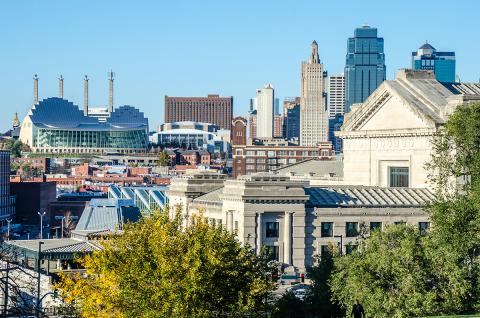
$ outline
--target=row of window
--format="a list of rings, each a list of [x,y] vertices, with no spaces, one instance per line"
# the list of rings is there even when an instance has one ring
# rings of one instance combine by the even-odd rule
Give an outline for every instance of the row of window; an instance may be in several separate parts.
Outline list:
[[[358,222],[345,222],[345,233],[346,237],[354,237],[358,236],[360,231]],[[334,222],[321,222],[321,237],[334,237]],[[430,226],[430,222],[419,222],[418,224],[419,230],[422,235],[426,233]],[[370,222],[369,227],[370,231],[381,230],[383,225],[382,222]],[[400,221],[398,222],[393,222],[396,224],[404,224],[404,221]]]

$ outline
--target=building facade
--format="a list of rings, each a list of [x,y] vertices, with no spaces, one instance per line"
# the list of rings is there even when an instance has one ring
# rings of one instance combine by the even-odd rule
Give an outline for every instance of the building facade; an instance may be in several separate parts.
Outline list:
[[[326,160],[331,160],[332,148],[330,143],[322,143],[314,147],[307,147],[295,145],[282,141],[278,141],[270,143],[257,140],[252,140],[254,141],[244,146],[234,146],[232,150],[233,166],[233,177],[244,175],[248,175],[253,173],[271,171],[283,166],[312,158],[320,158]]]
[[[301,181],[292,180],[288,177],[269,173],[261,173],[227,180],[221,175],[197,174],[174,179],[166,192],[172,212],[175,207],[180,207],[184,216],[188,217],[202,213],[203,217],[216,226],[223,227],[234,234],[240,243],[249,245],[259,253],[262,248],[267,248],[278,261],[285,265],[292,265],[301,272],[314,265],[315,255],[321,255],[327,252],[329,243],[341,246],[343,253],[348,254],[355,248],[361,235],[367,235],[372,231],[382,229],[390,224],[407,223],[416,226],[421,233],[429,229],[428,215],[420,209],[432,199],[433,195],[428,189],[411,189],[401,192],[386,188],[374,187],[326,186],[312,187]]]
[[[436,50],[432,45],[425,43],[416,52],[412,52],[412,69],[417,70],[433,70],[437,81],[447,83],[451,83],[455,82],[456,72],[456,67],[455,52],[441,52]]]
[[[249,139],[255,139],[257,136],[257,111],[255,110],[249,112],[249,131],[248,133]]]
[[[232,147],[233,146],[237,146],[246,145],[247,141],[247,120],[245,117],[237,116],[239,117],[235,117],[232,121],[231,140]]]
[[[222,97],[213,94],[206,97],[173,97],[165,96],[165,122],[174,122],[189,121],[211,123],[225,129],[231,130],[231,123],[233,116],[233,97]]]
[[[343,74],[339,75],[330,75],[328,78],[328,107],[329,119],[333,118],[337,115],[342,115],[342,117],[344,113],[345,99],[345,78]]]
[[[315,146],[320,143],[328,141],[328,119],[326,103],[325,81],[326,73],[323,66],[320,62],[317,44],[315,40],[312,44],[310,58],[308,62],[302,62],[301,69],[301,91],[300,114],[300,145],[305,146]]]
[[[101,122],[98,118],[86,116],[76,105],[64,99],[52,97],[40,101],[31,108],[23,121],[19,139],[29,146],[34,153],[106,153],[111,152],[128,154],[129,153],[146,152],[148,147],[148,119],[137,109],[131,106],[122,106],[115,109],[105,121]]]
[[[377,37],[377,29],[368,26],[364,26],[359,28],[355,29],[353,38],[348,38],[345,72],[345,113],[350,111],[352,104],[364,102],[367,98],[386,78],[386,71],[384,49],[384,39]]]
[[[274,130],[273,135],[274,138],[284,138],[284,116],[280,114],[276,114],[275,116],[274,114],[274,122],[273,126]]]
[[[430,187],[428,176],[429,172],[425,168],[425,164],[431,160],[432,146],[432,138],[448,119],[458,106],[467,103],[480,102],[480,83],[457,83],[443,84],[437,81],[432,71],[399,70],[395,80],[383,82],[363,104],[356,105],[345,117],[341,131],[335,133],[343,139],[344,181],[349,184],[389,187],[408,187],[421,188]]]
[[[15,196],[11,196],[10,179],[10,151],[6,150],[0,150],[0,221],[2,224],[7,220],[12,218],[15,214]]]
[[[263,89],[258,89],[256,93],[257,106],[256,113],[256,138],[273,138],[274,129],[273,124],[274,126],[274,90],[271,84],[266,84]]]
[[[297,98],[285,100],[284,103],[284,124],[285,138],[289,141],[293,142],[298,143],[300,136],[300,98]]]

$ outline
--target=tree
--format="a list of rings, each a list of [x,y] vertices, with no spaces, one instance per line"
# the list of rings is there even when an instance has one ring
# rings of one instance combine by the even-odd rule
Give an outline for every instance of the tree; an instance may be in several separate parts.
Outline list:
[[[86,317],[210,317],[223,313],[234,314],[251,313],[262,309],[264,300],[273,288],[273,283],[264,278],[268,270],[258,258],[250,247],[243,247],[235,240],[234,235],[221,228],[210,225],[200,216],[192,217],[186,226],[181,226],[185,221],[178,212],[174,219],[170,219],[166,211],[125,226],[122,234],[102,242],[103,249],[92,254],[81,261],[86,270],[86,275],[62,275],[61,281],[58,285],[67,302],[75,302],[81,316]]]
[[[166,151],[161,151],[159,155],[159,166],[164,167],[169,165],[169,157]]]
[[[11,156],[14,157],[20,157],[22,152],[24,148],[24,144],[19,140],[9,139],[5,140],[4,149],[8,150],[11,152]]]
[[[333,293],[333,298],[347,310],[351,310],[351,306],[357,298],[365,309],[368,317],[417,317],[441,312],[443,305],[439,299],[437,291],[431,287],[432,276],[421,235],[417,229],[408,225],[393,225],[388,227],[383,231],[376,231],[366,240],[361,241],[356,251],[349,255],[335,258],[334,268],[330,281],[330,287]]]

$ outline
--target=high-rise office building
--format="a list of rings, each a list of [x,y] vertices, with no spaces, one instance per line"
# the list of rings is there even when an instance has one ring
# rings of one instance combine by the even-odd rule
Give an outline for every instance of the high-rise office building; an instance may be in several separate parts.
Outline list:
[[[173,97],[165,96],[165,122],[176,122],[189,121],[211,123],[220,126],[221,128],[230,130],[233,116],[233,97],[221,97],[218,95],[209,95],[206,97]]]
[[[267,84],[264,88],[257,90],[256,97],[257,103],[257,107],[256,138],[272,138],[274,130],[273,131],[274,111],[274,90],[271,84]]]
[[[15,196],[10,196],[10,151],[4,150],[0,150],[0,221],[3,226],[6,220],[10,219],[14,216],[15,212]]]
[[[292,98],[284,100],[284,117],[285,115],[284,122],[285,138],[290,141],[298,142],[300,134],[300,98],[298,97],[296,98]]]
[[[257,112],[258,111],[254,110],[250,112],[249,113],[249,120],[248,118],[249,124],[249,138],[252,139],[256,138],[257,134]]]
[[[436,78],[440,82],[447,83],[451,83],[455,82],[456,64],[455,56],[455,52],[440,52],[435,49],[432,45],[425,43],[416,51],[412,53],[412,69],[417,70],[433,70]]]
[[[339,75],[330,75],[328,78],[328,106],[329,118],[333,118],[336,114],[342,115],[344,114],[345,94],[345,86],[344,75],[343,74]]]
[[[320,62],[317,42],[313,41],[311,48],[310,58],[308,62],[302,62],[301,69],[301,92],[300,115],[300,145],[305,146],[315,146],[321,142],[326,142],[328,139],[328,117],[326,107],[326,101],[325,82],[326,72],[324,72],[323,64]]]
[[[384,39],[377,37],[377,29],[368,26],[364,26],[359,28],[355,29],[353,38],[348,38],[345,72],[345,113],[350,111],[352,104],[364,102],[367,98],[386,78],[386,71],[384,49]]]
[[[274,130],[273,137],[276,138],[284,138],[283,129],[284,116],[281,114],[275,114],[274,117]]]
[[[275,98],[274,103],[274,115],[278,115],[282,114],[280,112],[280,102],[279,98]]]

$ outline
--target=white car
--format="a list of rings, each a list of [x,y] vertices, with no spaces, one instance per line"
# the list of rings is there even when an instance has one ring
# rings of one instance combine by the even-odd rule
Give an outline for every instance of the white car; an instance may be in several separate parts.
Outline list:
[[[307,294],[307,290],[305,289],[298,289],[294,291],[293,290],[293,294],[296,295],[294,296],[301,300],[304,300]]]

